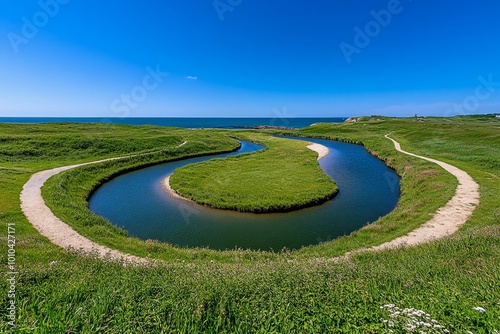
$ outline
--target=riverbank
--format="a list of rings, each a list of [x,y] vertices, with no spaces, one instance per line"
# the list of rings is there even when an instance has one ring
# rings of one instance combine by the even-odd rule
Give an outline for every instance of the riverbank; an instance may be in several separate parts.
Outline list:
[[[166,193],[176,198],[193,203],[197,203],[192,200],[184,197],[182,196],[174,190],[172,188],[170,185],[170,176],[172,175],[168,175],[167,177],[162,180],[162,186]]]
[[[144,258],[124,253],[96,243],[81,235],[60,219],[54,215],[50,209],[46,205],[42,197],[41,188],[49,178],[62,172],[87,165],[120,159],[123,158],[113,158],[94,162],[61,167],[36,173],[29,180],[24,186],[20,196],[21,209],[28,220],[37,230],[40,234],[48,238],[52,243],[65,249],[71,249],[76,250],[88,255],[92,254],[104,259],[116,261],[122,261],[131,264],[147,264],[149,260]]]

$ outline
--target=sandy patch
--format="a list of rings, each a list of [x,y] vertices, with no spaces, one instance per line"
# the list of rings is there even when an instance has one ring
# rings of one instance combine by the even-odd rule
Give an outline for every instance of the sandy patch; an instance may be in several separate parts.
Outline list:
[[[306,147],[318,153],[318,157],[317,160],[319,160],[325,157],[329,154],[329,149],[325,146],[320,144],[314,143],[311,144]]]
[[[194,203],[197,203],[193,201],[192,200],[182,196],[171,187],[170,182],[170,178],[172,174],[168,176],[162,181],[163,189],[170,195],[176,198],[180,199]]]

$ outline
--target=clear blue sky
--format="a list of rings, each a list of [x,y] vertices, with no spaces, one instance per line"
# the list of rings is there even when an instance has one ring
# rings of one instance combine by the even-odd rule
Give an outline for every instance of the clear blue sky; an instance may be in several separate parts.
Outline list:
[[[345,116],[379,114],[397,116],[500,112],[500,2],[493,0],[475,2],[468,0],[433,1],[429,0],[346,0],[342,1],[322,0],[186,0],[110,1],[44,0],[38,1],[2,0],[0,4],[0,116],[161,117],[275,117],[277,113],[304,117]]]

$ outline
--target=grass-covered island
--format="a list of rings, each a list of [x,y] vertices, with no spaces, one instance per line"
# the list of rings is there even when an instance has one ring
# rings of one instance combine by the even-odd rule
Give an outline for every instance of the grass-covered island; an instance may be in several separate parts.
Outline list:
[[[196,164],[190,165],[177,169],[169,179],[171,187],[179,194],[198,203],[216,208],[247,212],[261,213],[270,212],[282,212],[322,203],[335,195],[338,189],[334,182],[322,171],[317,162],[317,153],[307,148],[308,142],[277,138],[255,133],[238,133],[239,138],[264,145],[266,149],[257,152],[224,159],[216,159]]]
[[[388,333],[406,333],[409,324],[426,333],[493,333],[500,330],[500,121],[493,115],[471,117],[404,119],[365,117],[353,123],[315,125],[289,134],[363,143],[368,150],[394,168],[401,177],[401,198],[395,210],[372,224],[350,235],[298,250],[273,253],[234,249],[222,252],[206,249],[182,249],[152,240],[144,241],[128,236],[127,232],[89,211],[86,199],[99,184],[127,170],[195,155],[232,151],[239,147],[232,131],[190,130],[148,126],[126,126],[94,124],[0,124],[0,219],[1,225],[0,260],[5,274],[0,282],[0,332],[29,333]],[[45,201],[57,217],[94,242],[134,255],[162,260],[152,264],[128,266],[56,246],[34,228],[21,211],[20,192],[33,173],[55,167],[141,153],[151,154],[76,168],[51,177],[42,189]],[[384,135],[390,132],[406,151],[447,162],[467,172],[480,186],[480,202],[473,214],[456,234],[420,246],[357,254],[342,258],[346,252],[377,245],[405,234],[423,224],[454,195],[458,183],[455,178],[435,164],[398,153]],[[15,303],[15,331],[8,323],[12,299]]]

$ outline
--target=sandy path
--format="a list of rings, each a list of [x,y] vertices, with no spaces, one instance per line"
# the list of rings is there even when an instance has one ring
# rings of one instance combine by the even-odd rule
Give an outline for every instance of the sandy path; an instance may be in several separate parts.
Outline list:
[[[396,150],[402,153],[431,162],[436,163],[448,172],[456,177],[459,183],[454,196],[442,207],[438,209],[430,220],[408,234],[384,243],[380,245],[351,251],[346,253],[342,256],[326,259],[327,263],[331,261],[336,262],[348,259],[352,255],[370,251],[374,251],[385,250],[399,247],[412,246],[428,242],[451,235],[457,231],[468,219],[472,214],[480,199],[479,185],[464,171],[452,165],[434,159],[421,156],[402,150],[400,144],[388,135],[384,136],[393,142]]]
[[[115,250],[105,246],[100,245],[86,238],[79,234],[68,225],[55,216],[50,209],[45,203],[41,193],[41,189],[45,182],[51,177],[61,172],[82,166],[131,157],[139,155],[133,155],[131,156],[119,157],[61,167],[35,173],[24,186],[20,196],[21,204],[21,208],[28,220],[42,235],[46,237],[53,243],[66,249],[70,248],[80,250],[86,253],[95,253],[101,258],[105,258],[115,260],[123,260],[130,263],[143,264],[149,262],[149,260]],[[188,143],[185,141],[176,147],[180,147]]]
[[[384,136],[392,141],[397,151],[415,157],[435,163],[457,178],[459,184],[453,197],[442,207],[437,210],[432,219],[406,235],[372,248],[374,250],[379,250],[403,246],[409,246],[427,242],[448,236],[456,232],[468,219],[472,214],[480,199],[479,186],[466,172],[454,166],[441,161],[421,156],[402,150],[399,143],[387,135]]]

